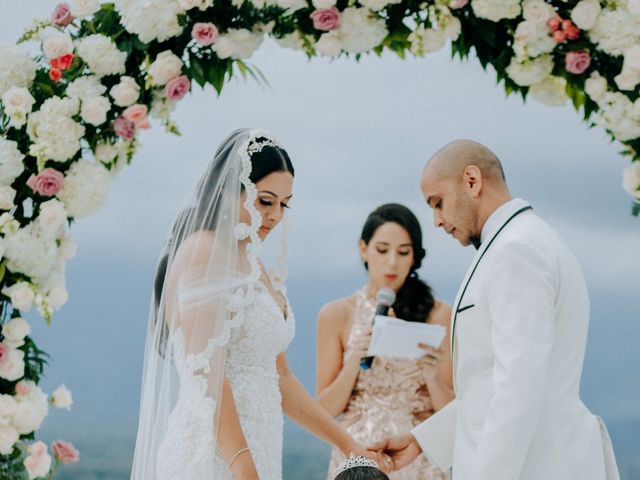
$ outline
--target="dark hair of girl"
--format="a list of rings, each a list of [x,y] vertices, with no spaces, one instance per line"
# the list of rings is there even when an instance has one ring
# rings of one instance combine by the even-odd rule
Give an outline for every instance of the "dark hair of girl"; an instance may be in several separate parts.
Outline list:
[[[389,222],[396,223],[406,230],[410,237],[413,249],[414,260],[410,272],[401,288],[396,295],[396,300],[393,307],[397,317],[405,320],[425,323],[434,305],[435,301],[430,287],[418,277],[417,271],[420,267],[425,256],[426,252],[422,246],[422,232],[418,219],[407,207],[394,203],[389,203],[376,208],[368,217],[362,229],[361,240],[368,244],[379,227]],[[365,268],[369,269],[366,261]]]
[[[373,467],[367,467],[364,466],[360,467],[356,467],[350,468],[342,472],[335,477],[335,480],[389,480],[389,477],[385,473],[378,469]]]

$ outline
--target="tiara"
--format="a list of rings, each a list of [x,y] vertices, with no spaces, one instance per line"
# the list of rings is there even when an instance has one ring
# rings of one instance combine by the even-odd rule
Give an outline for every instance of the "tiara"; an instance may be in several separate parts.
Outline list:
[[[341,473],[349,469],[357,467],[371,467],[379,469],[379,465],[373,460],[369,458],[361,456],[355,456],[352,452],[349,458],[344,461],[339,465],[335,474],[336,477]]]
[[[279,146],[273,141],[269,139],[267,139],[260,141],[254,141],[249,144],[247,148],[247,153],[251,156],[256,153],[261,152],[264,147],[269,146],[278,148]]]

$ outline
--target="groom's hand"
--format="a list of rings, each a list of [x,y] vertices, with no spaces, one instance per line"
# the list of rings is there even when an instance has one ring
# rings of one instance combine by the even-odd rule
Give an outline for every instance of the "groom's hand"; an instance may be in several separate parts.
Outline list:
[[[392,471],[398,470],[410,464],[421,452],[421,448],[413,435],[409,434],[404,434],[388,438],[367,448],[370,450],[381,452],[385,454],[390,459]]]

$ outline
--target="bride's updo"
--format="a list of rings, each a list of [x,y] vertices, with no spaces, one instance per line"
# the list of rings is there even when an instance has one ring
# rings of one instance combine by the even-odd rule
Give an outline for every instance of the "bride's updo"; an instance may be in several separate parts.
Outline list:
[[[361,235],[361,240],[368,245],[376,230],[384,224],[391,222],[397,224],[406,230],[411,240],[414,258],[410,272],[401,288],[396,295],[396,300],[393,307],[397,317],[405,320],[424,323],[432,309],[435,301],[430,287],[418,277],[417,271],[426,255],[426,252],[422,245],[422,232],[418,219],[408,208],[400,204],[390,203],[376,208],[367,218],[363,227]],[[365,268],[369,269],[366,261]]]

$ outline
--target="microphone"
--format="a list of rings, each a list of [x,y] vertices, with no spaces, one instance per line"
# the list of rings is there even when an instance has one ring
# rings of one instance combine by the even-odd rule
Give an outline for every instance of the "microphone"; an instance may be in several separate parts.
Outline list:
[[[372,327],[375,322],[375,317],[379,315],[387,315],[388,311],[395,301],[396,295],[392,289],[388,288],[382,288],[377,291],[376,297],[377,305],[372,322]],[[372,356],[362,357],[360,363],[360,369],[366,370],[370,368],[374,357]]]

